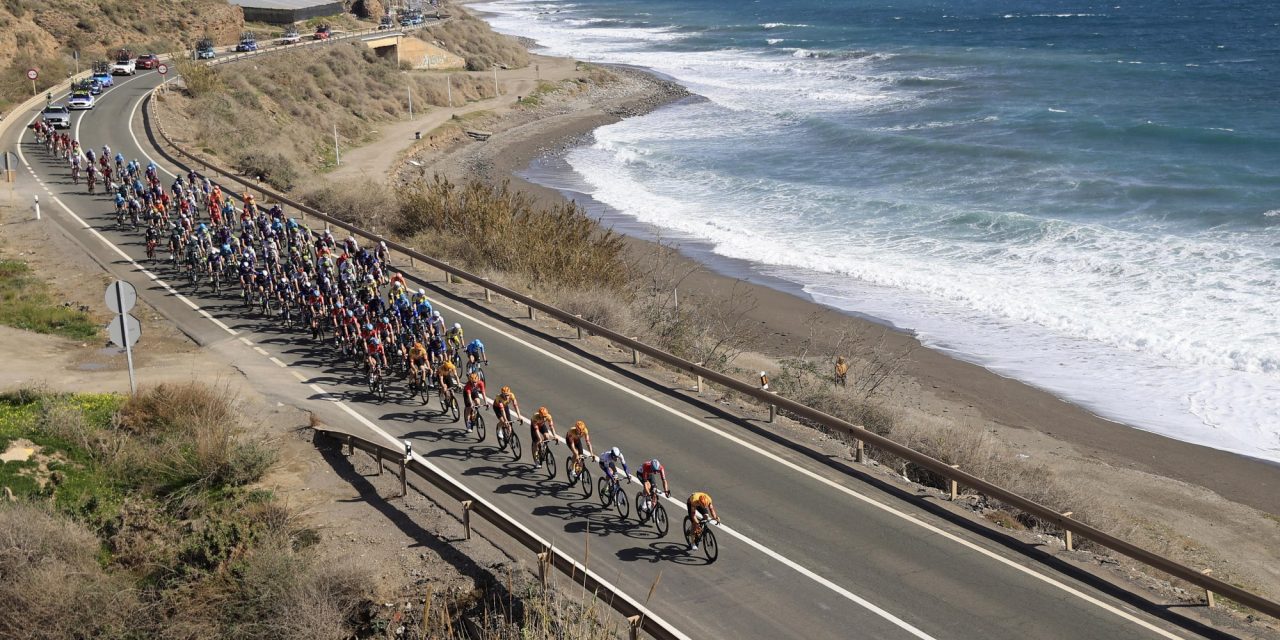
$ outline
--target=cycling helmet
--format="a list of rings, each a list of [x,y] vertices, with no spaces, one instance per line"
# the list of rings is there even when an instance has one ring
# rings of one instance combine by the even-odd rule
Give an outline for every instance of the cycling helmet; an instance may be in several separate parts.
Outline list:
[[[538,409],[537,414],[540,415],[545,416],[549,416],[549,414],[548,409],[544,406],[543,406]]]
[[[386,324],[390,324],[389,318],[385,316],[384,316],[380,319],[382,323]]]
[[[454,329],[461,330],[462,328],[460,324],[461,323],[454,323],[453,327]]]
[[[340,309],[344,307],[344,303],[340,300],[339,300],[334,303],[336,308]]]
[[[434,310],[432,313],[432,317],[435,318],[441,318],[441,314],[438,310]]]
[[[580,430],[586,431],[586,426],[584,422],[585,421],[579,420],[577,421],[576,421],[574,426]]]
[[[613,457],[619,457],[622,455],[620,449],[620,448],[615,446],[610,449],[610,452]]]
[[[468,380],[471,382],[476,382],[479,380],[479,376],[475,373],[471,373],[470,375],[469,373]]]
[[[370,338],[369,342],[370,344],[375,346],[380,344],[380,339],[375,336]]]
[[[369,331],[373,330],[373,325],[370,323],[366,323],[365,326],[365,330]]]
[[[418,294],[421,295],[425,296],[425,289],[421,288],[418,290]]]
[[[654,471],[661,471],[662,467],[661,463],[656,458],[650,460],[649,463],[651,467]]]
[[[346,312],[346,316],[349,318],[353,318],[354,317],[354,313],[350,310],[347,310]]]
[[[511,394],[511,390],[509,386],[504,386],[500,388],[500,393],[505,395],[510,394]]]

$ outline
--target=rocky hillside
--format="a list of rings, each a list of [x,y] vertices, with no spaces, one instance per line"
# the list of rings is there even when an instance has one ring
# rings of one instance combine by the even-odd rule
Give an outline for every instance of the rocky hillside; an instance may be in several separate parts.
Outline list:
[[[31,85],[24,75],[28,68],[37,68],[41,73],[36,87],[41,90],[61,80],[76,68],[72,52],[79,51],[82,69],[90,62],[124,46],[136,51],[166,52],[187,47],[206,34],[220,44],[235,42],[244,25],[240,8],[219,0],[0,0],[0,112],[30,95]]]

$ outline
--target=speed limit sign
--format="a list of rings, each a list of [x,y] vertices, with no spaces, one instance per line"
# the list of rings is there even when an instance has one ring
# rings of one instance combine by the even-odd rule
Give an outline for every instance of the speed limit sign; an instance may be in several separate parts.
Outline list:
[[[167,74],[168,68],[166,64],[159,64],[157,68],[157,72],[161,75]]]
[[[31,80],[35,81],[38,77],[38,71],[33,68],[26,71],[26,77]]]

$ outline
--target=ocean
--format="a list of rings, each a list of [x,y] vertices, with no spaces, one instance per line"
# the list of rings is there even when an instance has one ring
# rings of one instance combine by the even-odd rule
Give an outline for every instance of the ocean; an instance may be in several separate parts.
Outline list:
[[[495,0],[476,5],[499,31],[533,38],[551,54],[642,66],[669,76],[700,96],[596,130],[593,141],[528,170],[527,177],[580,197],[622,227],[701,247],[711,266],[748,263],[752,272],[829,305],[915,332],[923,344],[1031,384],[1125,425],[1252,457],[1280,460],[1280,3],[1235,0],[1049,1],[900,0],[852,1]]]

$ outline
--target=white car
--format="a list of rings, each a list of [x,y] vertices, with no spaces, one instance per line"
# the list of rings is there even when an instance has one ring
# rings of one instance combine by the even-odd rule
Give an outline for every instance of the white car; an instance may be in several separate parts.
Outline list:
[[[128,59],[117,60],[112,66],[111,71],[111,75],[127,75],[131,76],[136,74],[136,63],[132,58]]]
[[[42,117],[43,122],[56,128],[66,129],[70,127],[70,115],[67,106],[52,104],[45,107]]]
[[[67,103],[67,107],[72,110],[89,110],[93,108],[96,101],[93,95],[87,92],[77,92],[71,96]]]
[[[283,45],[296,44],[301,42],[302,38],[297,30],[291,29],[282,35],[277,44]]]

